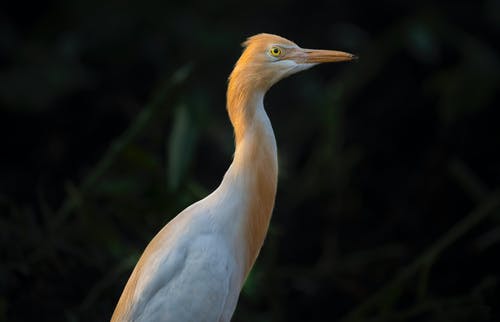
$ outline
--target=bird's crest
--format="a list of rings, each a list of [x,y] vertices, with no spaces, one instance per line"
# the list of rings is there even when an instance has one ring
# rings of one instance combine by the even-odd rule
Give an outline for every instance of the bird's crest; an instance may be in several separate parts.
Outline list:
[[[258,43],[262,42],[269,43],[278,43],[286,45],[294,45],[296,44],[289,40],[279,36],[272,34],[265,33],[261,33],[247,38],[247,40],[241,44],[243,48],[247,48],[249,46],[253,43]]]

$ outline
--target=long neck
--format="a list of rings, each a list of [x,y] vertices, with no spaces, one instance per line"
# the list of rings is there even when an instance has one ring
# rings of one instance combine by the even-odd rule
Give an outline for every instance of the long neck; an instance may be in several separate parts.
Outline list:
[[[264,92],[246,85],[238,76],[233,73],[228,87],[227,100],[228,111],[235,133],[236,148],[233,162],[227,174],[231,179],[232,188],[241,187],[240,193],[244,195],[238,197],[241,201],[242,230],[240,235],[243,240],[242,247],[245,247],[246,254],[244,262],[246,277],[259,252],[265,238],[274,205],[277,185],[277,175],[278,171],[276,143],[272,127],[263,105]]]

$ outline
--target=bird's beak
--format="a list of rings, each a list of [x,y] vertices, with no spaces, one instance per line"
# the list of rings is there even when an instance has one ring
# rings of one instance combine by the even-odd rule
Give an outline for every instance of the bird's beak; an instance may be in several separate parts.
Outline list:
[[[355,55],[341,51],[329,50],[302,49],[305,54],[305,63],[312,63],[314,64],[321,63],[335,62],[350,61],[358,58]]]
[[[332,50],[328,50],[308,49],[297,48],[291,53],[290,58],[301,64],[315,64],[332,62],[336,62],[349,61],[357,59],[357,56],[346,52]]]

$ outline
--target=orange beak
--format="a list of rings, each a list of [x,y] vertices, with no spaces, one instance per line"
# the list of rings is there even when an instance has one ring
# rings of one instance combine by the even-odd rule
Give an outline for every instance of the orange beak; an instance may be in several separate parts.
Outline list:
[[[336,62],[349,61],[357,59],[357,56],[346,52],[331,50],[304,49],[301,48],[295,48],[290,52],[286,54],[286,59],[291,59],[295,61],[300,64],[315,64],[332,62]]]
[[[340,51],[328,50],[324,50],[302,49],[305,55],[305,59],[304,63],[311,63],[315,64],[320,63],[336,62],[349,61],[357,59],[357,56],[352,54]]]

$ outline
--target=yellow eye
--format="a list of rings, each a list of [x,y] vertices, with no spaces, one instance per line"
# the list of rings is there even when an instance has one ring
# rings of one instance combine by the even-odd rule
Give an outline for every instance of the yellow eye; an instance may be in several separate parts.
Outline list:
[[[269,51],[272,56],[277,57],[281,56],[282,52],[281,48],[274,46],[272,47],[271,47]]]

